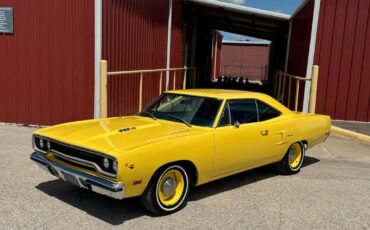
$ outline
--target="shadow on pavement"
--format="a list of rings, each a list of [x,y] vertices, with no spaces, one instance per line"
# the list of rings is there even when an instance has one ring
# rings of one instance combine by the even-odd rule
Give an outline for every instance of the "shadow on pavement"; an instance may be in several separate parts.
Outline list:
[[[101,220],[114,225],[118,225],[126,221],[146,215],[150,215],[141,205],[139,198],[132,198],[121,200],[117,200],[94,193],[90,191],[73,186],[66,183],[60,179],[50,181],[39,184],[36,188],[50,196],[54,197],[63,202],[79,209]]]
[[[192,201],[199,200],[216,194],[235,189],[241,187],[266,179],[277,176],[280,176],[276,170],[273,165],[269,165],[254,169],[231,176],[211,182],[201,186],[193,188],[189,196],[189,200]],[[303,163],[301,168],[306,167],[315,163],[319,162],[320,160],[316,158],[308,156],[306,155]]]
[[[118,225],[128,220],[137,218],[146,215],[153,216],[143,208],[138,198],[132,198],[121,200],[117,200],[66,184],[65,182],[59,179],[46,182],[39,184],[36,188],[50,196],[54,197],[99,219],[113,225]],[[222,179],[197,187],[193,188],[189,196],[189,201],[194,201],[202,199],[215,194],[231,190],[269,178],[279,176],[273,166],[269,165],[241,173]],[[306,167],[320,161],[317,159],[312,157],[306,156],[302,167]]]

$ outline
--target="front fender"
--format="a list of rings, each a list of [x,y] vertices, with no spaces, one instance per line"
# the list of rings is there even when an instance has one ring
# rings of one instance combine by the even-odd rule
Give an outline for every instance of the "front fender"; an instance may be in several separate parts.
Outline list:
[[[118,180],[123,182],[125,185],[125,197],[129,197],[138,196],[142,194],[156,171],[164,165],[179,161],[189,161],[193,163],[197,169],[197,184],[201,184],[211,176],[214,164],[214,133],[211,131],[193,135],[166,140],[139,147],[128,152],[122,153],[118,159],[119,165],[119,171]]]

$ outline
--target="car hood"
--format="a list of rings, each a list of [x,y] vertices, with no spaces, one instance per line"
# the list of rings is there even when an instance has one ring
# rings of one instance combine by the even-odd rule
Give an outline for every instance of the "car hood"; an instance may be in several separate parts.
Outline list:
[[[122,152],[130,150],[134,148],[156,142],[183,136],[198,134],[202,132],[202,128],[193,127],[189,127],[184,124],[180,123],[161,120],[154,120],[150,118],[138,116],[130,116],[124,117],[91,120],[76,122],[66,123],[38,130],[35,134],[47,137],[51,139],[72,145],[81,147],[96,151],[107,153],[114,150]]]

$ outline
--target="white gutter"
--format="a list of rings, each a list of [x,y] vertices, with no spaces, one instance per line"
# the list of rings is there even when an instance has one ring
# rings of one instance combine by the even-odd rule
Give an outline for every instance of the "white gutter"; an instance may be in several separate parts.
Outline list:
[[[169,7],[168,22],[168,26],[167,43],[167,55],[166,68],[168,69],[170,68],[170,64],[171,48],[171,42],[172,24],[172,10],[173,0],[169,0]],[[170,89],[169,88],[169,78],[170,74],[168,70],[166,73],[166,90]]]
[[[102,51],[102,0],[94,0],[94,118],[99,118],[100,116],[100,63]]]
[[[311,78],[312,76],[312,71],[313,63],[315,52],[316,40],[317,34],[317,30],[319,18],[320,6],[320,0],[314,0],[314,8],[312,25],[311,34],[310,45],[308,58],[306,74],[307,78]],[[310,93],[311,87],[311,83],[310,81],[306,81],[304,93],[303,106],[303,112],[308,112]]]
[[[285,21],[290,19],[290,15],[286,14],[280,13],[249,7],[239,5],[235,4],[229,3],[213,0],[187,0],[187,1],[196,3],[197,4],[209,6],[215,8],[224,8],[228,10],[236,12],[252,14],[269,18],[281,20]]]

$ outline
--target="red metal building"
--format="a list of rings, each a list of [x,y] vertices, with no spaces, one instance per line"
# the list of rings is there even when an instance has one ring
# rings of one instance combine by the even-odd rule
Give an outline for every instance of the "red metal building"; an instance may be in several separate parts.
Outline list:
[[[270,41],[223,41],[221,52],[222,52],[221,59],[221,75],[232,76],[238,76],[254,80],[268,80],[268,73],[270,49]]]
[[[314,64],[320,67],[316,108],[317,113],[329,114],[334,119],[360,121],[370,121],[370,5],[370,1],[366,0],[310,0],[304,2],[296,14],[292,16],[291,27],[289,58],[287,64],[287,72],[302,76],[311,76],[311,66]],[[306,96],[310,89],[309,84],[306,84],[305,91]],[[303,102],[303,107],[307,107],[307,97]]]
[[[99,60],[108,59],[108,71],[194,66],[198,66],[197,79],[189,78],[188,85],[194,87],[204,87],[211,78],[218,73],[220,52],[212,52],[214,31],[221,30],[257,37],[271,41],[268,77],[274,76],[275,71],[284,69],[290,73],[302,76],[309,76],[313,63],[320,66],[318,91],[317,112],[331,115],[335,119],[370,121],[370,78],[370,4],[368,0],[306,0],[293,16],[210,0],[105,0],[57,1],[35,0],[24,1],[18,0],[0,0],[0,7],[13,7],[14,33],[0,33],[0,122],[49,125],[69,121],[99,117],[100,96],[99,91]],[[137,111],[138,80],[136,75],[126,77],[110,77],[108,83],[108,115],[113,116],[130,114]],[[158,76],[152,75],[144,83],[144,104],[158,94]],[[307,110],[310,85],[306,84],[302,90],[302,109]],[[177,83],[180,88],[180,77]]]
[[[0,34],[0,122],[49,125],[67,121],[92,118],[94,113],[94,1],[75,1],[71,0],[59,1],[37,0],[30,1],[16,0],[0,0],[0,6],[13,7],[14,16],[14,34]]]
[[[316,46],[315,50],[314,63],[320,66],[320,71],[318,89],[318,95],[317,112],[321,113],[330,114],[334,119],[364,121],[370,121],[370,1],[366,0],[322,0],[321,3]]]

